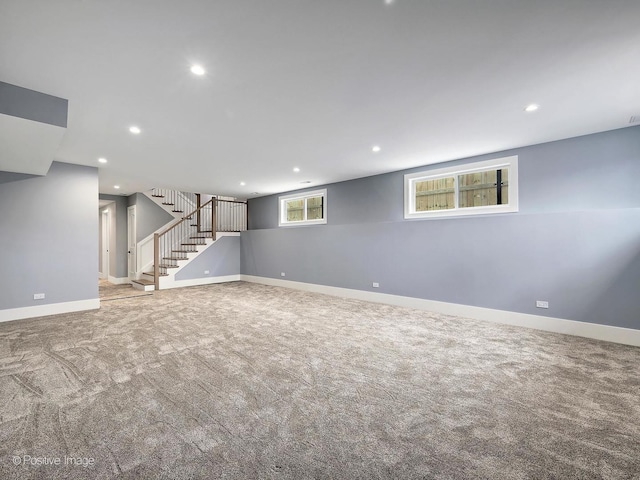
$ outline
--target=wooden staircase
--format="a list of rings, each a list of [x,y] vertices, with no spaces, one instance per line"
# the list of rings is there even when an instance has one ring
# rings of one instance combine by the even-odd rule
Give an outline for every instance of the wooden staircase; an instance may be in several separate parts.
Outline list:
[[[180,266],[179,262],[187,261],[200,251],[207,247],[208,239],[216,240],[216,211],[217,202],[215,197],[200,206],[200,196],[196,194],[197,202],[197,208],[189,214],[185,215],[181,221],[159,233],[155,234],[154,241],[154,263],[151,271],[145,272],[144,276],[153,281],[155,288],[159,289],[160,277],[169,277],[171,269],[178,269]]]
[[[197,252],[197,246],[207,244],[201,240],[211,236],[211,230],[202,231],[200,223],[202,206],[200,206],[200,194],[195,194],[198,206],[195,210],[182,218],[182,220],[158,235],[165,235],[183,224],[186,220],[197,219],[195,223],[188,223],[193,229],[187,232],[187,237],[180,243],[180,247],[166,252],[158,259],[157,254],[151,270],[143,272],[141,278],[132,281],[132,286],[139,290],[151,291],[156,289],[158,285],[157,277],[169,277],[169,270],[179,268],[178,261],[183,260],[189,260],[188,253]],[[151,197],[159,199],[162,205],[170,208],[172,213],[177,214],[184,213],[184,209],[190,205],[185,193],[171,190],[153,188]]]
[[[158,267],[160,271],[160,276],[169,276],[168,269],[179,268],[178,261],[183,260],[189,260],[188,254],[197,252],[197,246],[206,246],[206,238],[213,238],[211,231],[206,232],[201,232],[197,235],[189,236],[185,241],[180,243],[180,248],[171,250],[170,256],[162,256]],[[152,265],[152,270],[142,274],[153,280],[155,277],[154,271],[156,265]]]
[[[239,232],[247,229],[247,206],[245,201],[229,200],[213,196],[207,203],[201,204],[201,195],[157,189],[153,189],[151,196],[160,205],[171,208],[178,221],[153,236],[153,263],[144,270],[139,279],[132,281],[134,288],[142,290],[157,290],[161,288],[170,288],[175,280],[175,273],[187,264],[216,241],[217,232],[227,235],[231,232]],[[196,208],[184,215],[182,209],[190,207],[195,204]]]

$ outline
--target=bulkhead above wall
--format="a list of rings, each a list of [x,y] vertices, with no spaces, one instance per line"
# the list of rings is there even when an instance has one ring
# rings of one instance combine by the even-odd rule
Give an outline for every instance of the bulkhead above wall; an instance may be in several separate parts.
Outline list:
[[[0,170],[17,174],[38,175],[46,175],[61,144],[67,128],[68,106],[68,100],[6,83],[0,81]]]

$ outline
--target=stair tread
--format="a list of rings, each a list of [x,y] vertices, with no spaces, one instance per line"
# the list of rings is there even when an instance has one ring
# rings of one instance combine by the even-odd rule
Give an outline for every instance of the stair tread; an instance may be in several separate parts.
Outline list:
[[[132,280],[132,283],[137,283],[143,285],[154,285],[154,282],[150,280],[144,279],[139,279],[137,280]]]
[[[143,275],[147,275],[153,277],[154,277],[154,272],[143,272]],[[163,276],[168,276],[168,274],[165,274],[161,273],[158,275]]]
[[[176,265],[161,264],[157,265],[161,268],[178,268],[178,266]]]

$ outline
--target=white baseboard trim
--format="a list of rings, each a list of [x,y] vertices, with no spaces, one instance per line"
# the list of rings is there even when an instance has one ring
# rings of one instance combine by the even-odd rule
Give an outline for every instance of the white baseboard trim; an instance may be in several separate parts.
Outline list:
[[[130,279],[127,277],[116,277],[110,276],[109,275],[108,280],[110,283],[119,285],[122,284],[127,284],[131,283]]]
[[[472,306],[373,292],[277,279],[247,275],[240,275],[242,281],[271,285],[342,297],[406,307],[504,324],[595,339],[634,346],[640,346],[640,330],[582,322],[578,321]]]
[[[10,309],[0,310],[0,322],[5,322],[14,320],[74,312],[88,310],[100,309],[100,299],[94,299],[41,305]]]
[[[241,281],[241,274],[233,275],[214,277],[207,277],[185,280],[164,281],[165,279],[161,277],[160,284],[160,290],[178,288],[195,286],[229,282],[237,281]]]

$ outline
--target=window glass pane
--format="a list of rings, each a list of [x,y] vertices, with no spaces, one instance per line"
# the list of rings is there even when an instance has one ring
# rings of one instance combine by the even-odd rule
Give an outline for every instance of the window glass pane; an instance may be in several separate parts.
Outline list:
[[[509,204],[508,179],[509,179],[508,168],[504,168],[500,170],[501,172],[501,183],[502,187],[501,189],[502,195],[501,200],[501,204]]]
[[[295,200],[291,200],[286,202],[287,221],[304,221],[304,199],[297,199]]]
[[[296,226],[310,224],[327,224],[326,188],[322,190],[311,191],[296,195],[290,195],[279,197],[279,226],[295,225]]]
[[[508,204],[508,168],[504,168],[499,170],[492,170],[459,175],[458,177],[459,187],[459,208],[464,208]],[[498,189],[498,182],[500,182],[500,186]]]
[[[455,208],[455,196],[454,177],[439,178],[441,179],[419,181],[415,182],[415,207],[417,212],[426,211],[451,209]]]
[[[317,197],[312,197],[307,199],[307,220],[314,220],[323,219],[323,199],[322,195]]]
[[[405,196],[404,219],[421,218],[448,217],[518,212],[518,156],[502,158],[413,173],[404,175],[404,190]]]

